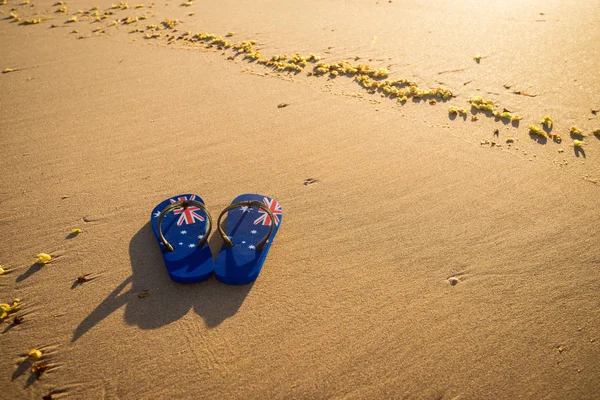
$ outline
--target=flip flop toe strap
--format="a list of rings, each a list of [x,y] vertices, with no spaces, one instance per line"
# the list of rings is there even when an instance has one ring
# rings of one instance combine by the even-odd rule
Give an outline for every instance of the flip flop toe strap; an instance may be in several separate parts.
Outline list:
[[[222,228],[221,221],[224,215],[229,211],[236,208],[243,207],[250,207],[255,206],[264,210],[270,217],[272,222],[271,222],[269,231],[258,243],[255,247],[255,250],[260,251],[264,246],[271,235],[273,231],[274,227],[275,216],[273,214],[272,210],[263,203],[259,201],[253,200],[248,200],[232,204],[224,209],[220,214],[218,218],[217,224],[218,230],[224,242],[227,247],[233,247],[233,243]]]
[[[162,210],[158,217],[158,221],[157,225],[160,238],[161,241],[165,247],[169,252],[173,252],[174,249],[170,243],[165,238],[161,228],[162,222],[164,218],[169,212],[179,208],[183,208],[186,209],[191,206],[195,206],[201,210],[206,214],[208,221],[206,231],[202,238],[196,247],[201,248],[206,242],[212,229],[212,218],[209,212],[203,203],[195,200],[179,200],[169,205]]]

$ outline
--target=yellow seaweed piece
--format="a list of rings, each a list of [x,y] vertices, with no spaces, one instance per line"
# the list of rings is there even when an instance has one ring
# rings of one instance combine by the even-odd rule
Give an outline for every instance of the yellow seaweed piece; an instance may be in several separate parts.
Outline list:
[[[56,11],[61,13],[65,13],[69,10],[68,9],[67,7],[63,5],[64,6],[62,6]]]
[[[37,24],[41,23],[44,19],[32,19],[30,20],[25,20],[21,22],[19,22],[19,25],[30,25]]]
[[[12,305],[5,303],[0,304],[0,320],[5,318],[9,315],[8,314],[18,309],[19,305],[20,299],[14,299]]]
[[[578,128],[576,126],[572,126],[571,128],[570,126],[570,132],[571,134],[583,136],[582,131]]]
[[[599,128],[595,130],[593,132],[594,135],[600,137],[600,128]]]
[[[562,136],[558,134],[550,133],[549,135],[555,142],[560,143],[562,142]]]
[[[138,17],[137,16],[132,18],[131,17],[127,17],[124,21],[123,19],[122,22],[124,24],[130,24],[134,23],[138,21]]]
[[[78,22],[78,20],[77,16],[73,16],[67,20],[66,23],[73,23]]]
[[[163,24],[171,29],[172,29],[179,24],[179,21],[176,19],[172,20],[166,19],[163,22]]]
[[[585,142],[581,140],[573,140],[573,141],[572,145],[579,148],[585,145]]]
[[[49,263],[52,259],[51,255],[50,255],[46,253],[39,253],[36,257],[36,262],[37,264],[41,264],[43,265]]]
[[[547,138],[548,137],[546,133],[541,129],[535,125],[530,125],[528,128],[530,133],[533,134]]]
[[[28,356],[29,360],[34,361],[36,361],[42,358],[43,355],[41,351],[37,349],[32,349],[28,354]]]
[[[506,140],[507,143],[512,143],[514,142],[514,138],[512,137],[507,137]]]
[[[187,1],[182,3],[181,2],[181,6],[183,6],[188,7],[193,5],[192,1]]]
[[[6,272],[5,271],[0,265],[0,275],[2,275]]]
[[[453,114],[466,115],[468,112],[468,110],[462,107],[450,106],[449,109],[449,114]]]
[[[541,121],[541,125],[545,125],[548,128],[552,128],[553,122],[553,120],[548,116],[544,116]]]
[[[494,102],[491,100],[486,100],[482,98],[479,96],[474,96],[469,99],[469,103],[470,102],[472,107],[478,110],[489,111],[493,111],[494,106]]]
[[[117,4],[112,4],[110,8],[113,9],[128,9],[129,7],[128,3],[121,1]]]

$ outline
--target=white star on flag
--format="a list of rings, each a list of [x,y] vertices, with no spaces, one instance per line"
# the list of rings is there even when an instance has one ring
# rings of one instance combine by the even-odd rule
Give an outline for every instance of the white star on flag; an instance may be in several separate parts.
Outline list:
[[[155,211],[153,215],[154,218],[156,218],[160,215],[160,211]]]
[[[253,209],[251,207],[245,206],[241,206],[240,209],[243,212],[249,212]]]
[[[249,245],[248,248],[251,249],[255,249],[255,246],[253,245]]]
[[[242,241],[242,244],[246,244],[246,241]]]
[[[201,234],[199,236],[198,234],[198,239],[201,239],[205,236]]]
[[[255,234],[258,232],[256,230],[252,230],[251,233],[251,234]]]
[[[183,245],[183,242],[179,242],[179,245]]]
[[[186,230],[182,230],[180,233],[183,235],[187,234],[187,231]]]
[[[190,248],[192,248],[197,247],[193,244],[189,244],[188,247]]]

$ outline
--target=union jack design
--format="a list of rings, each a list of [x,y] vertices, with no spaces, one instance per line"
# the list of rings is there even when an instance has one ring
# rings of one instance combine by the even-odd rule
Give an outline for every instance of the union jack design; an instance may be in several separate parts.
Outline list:
[[[190,224],[194,224],[196,220],[199,221],[205,221],[205,218],[201,216],[198,212],[201,209],[193,205],[186,208],[178,208],[172,211],[175,215],[179,215],[179,218],[177,222],[177,226],[181,226],[185,222],[186,225]],[[174,199],[170,199],[171,204],[177,202],[175,201],[195,200],[196,196],[192,194],[188,200],[186,196],[180,197],[176,200]]]
[[[263,201],[269,209],[270,209],[274,216],[275,221],[275,225],[278,226],[280,222],[279,215],[283,214],[282,213],[282,208],[280,204],[275,200],[264,197]],[[262,215],[254,221],[254,225],[262,224],[264,226],[271,226],[271,218],[267,212],[260,208],[259,207],[258,212]]]

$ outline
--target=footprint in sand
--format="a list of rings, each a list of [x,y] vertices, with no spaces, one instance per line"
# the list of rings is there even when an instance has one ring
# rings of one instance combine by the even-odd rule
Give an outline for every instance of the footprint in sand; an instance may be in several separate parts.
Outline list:
[[[465,272],[461,272],[461,273],[454,274],[454,275],[447,278],[448,283],[452,286],[455,286],[462,280],[464,279],[460,278],[463,275],[465,275]]]

